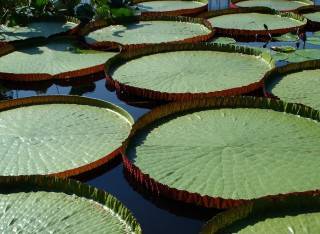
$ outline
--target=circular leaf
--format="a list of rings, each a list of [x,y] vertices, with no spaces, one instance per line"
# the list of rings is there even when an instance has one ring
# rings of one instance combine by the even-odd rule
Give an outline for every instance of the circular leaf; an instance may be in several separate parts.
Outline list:
[[[265,86],[265,90],[270,93],[276,96],[282,100],[288,102],[298,103],[306,105],[318,110],[320,110],[320,78],[319,80],[320,62],[310,62],[308,63],[303,63],[292,65],[280,68],[275,71],[270,72],[270,75],[266,77]]]
[[[48,37],[60,33],[70,31],[70,33],[74,31],[79,24],[75,19],[69,18],[63,18],[64,20],[55,17],[55,21],[53,18],[39,19],[35,19],[30,22],[27,26],[22,26],[8,27],[4,25],[1,25],[1,33],[0,42],[10,42],[20,40],[29,39],[35,37]]]
[[[134,3],[139,9],[142,14],[146,12],[150,14],[151,13],[157,14],[161,13],[177,15],[196,13],[200,12],[207,9],[207,4],[203,2],[199,1],[168,1],[164,0],[158,1],[153,1],[135,0]]]
[[[1,57],[0,70],[0,79],[20,81],[33,81],[70,78],[83,76],[95,73],[103,70],[103,64],[110,58],[116,54],[115,52],[100,52],[92,53],[92,51],[79,50],[71,45],[75,44],[75,39],[61,38],[60,39],[48,40],[36,40],[30,46],[28,43],[22,44],[14,51]],[[3,48],[4,51],[7,48]]]
[[[277,101],[244,97],[231,98],[205,99],[171,104],[154,109],[136,122],[133,127],[132,134],[124,145],[124,166],[134,177],[153,191],[179,200],[209,207],[225,208],[236,205],[245,200],[255,199],[260,197],[317,190],[320,185],[318,178],[318,169],[320,165],[316,159],[320,152],[318,141],[320,132],[319,115],[318,111]]]
[[[320,198],[319,194],[309,194],[297,195],[295,194],[284,197],[269,199],[271,198],[265,198],[242,204],[229,210],[219,214],[207,222],[202,229],[201,234],[214,233],[284,233],[302,233],[307,232],[316,234],[320,227],[318,220],[320,215]]]
[[[266,7],[281,11],[292,11],[300,7],[313,5],[315,4],[311,1],[307,0],[299,0],[295,1],[287,0],[233,0],[232,3],[235,7],[255,7],[257,6]]]
[[[178,100],[199,97],[225,95],[234,95],[249,92],[259,87],[259,83],[266,71],[270,70],[274,66],[273,61],[270,56],[246,47],[240,47],[224,44],[183,44],[179,45],[162,45],[157,47],[153,46],[141,48],[122,53],[107,62],[105,69],[109,80],[116,83],[116,87],[133,95],[165,100]]]
[[[0,103],[0,126],[1,132],[0,137],[2,144],[0,151],[1,162],[0,167],[0,175],[16,175],[51,174],[62,177],[67,177],[81,173],[104,164],[117,155],[122,142],[127,136],[131,128],[132,118],[128,113],[113,104],[97,100],[73,96],[41,96],[35,97],[13,100]]]
[[[105,192],[91,187],[74,180],[66,179],[52,178],[44,176],[21,176],[19,177],[1,177],[0,180],[1,185],[0,194],[1,205],[0,209],[1,215],[0,219],[1,225],[0,230],[5,233],[21,232],[28,233],[55,233],[59,232],[64,233],[86,233],[90,232],[99,233],[141,233],[141,229],[132,213],[119,201],[116,198]]]
[[[171,43],[180,42],[195,42],[204,41],[212,37],[214,33],[214,30],[210,24],[202,19],[193,18],[178,16],[158,15],[153,16],[146,16],[138,18],[133,18],[133,20],[124,22],[109,22],[101,20],[93,23],[80,32],[85,35],[86,42],[93,46],[102,47],[110,46],[110,43],[120,44],[122,48],[129,45],[140,45],[162,43],[167,42]]]

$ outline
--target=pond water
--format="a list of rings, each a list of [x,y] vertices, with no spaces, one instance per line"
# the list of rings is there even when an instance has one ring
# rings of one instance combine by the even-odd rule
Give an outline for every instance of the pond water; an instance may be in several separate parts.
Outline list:
[[[112,166],[103,167],[93,173],[89,173],[84,177],[78,177],[77,179],[81,180],[90,185],[106,191],[118,198],[122,202],[132,211],[140,224],[144,234],[171,233],[181,233],[188,234],[199,233],[203,225],[213,216],[221,211],[213,209],[205,209],[173,201],[150,194],[140,189],[126,179],[123,170],[123,166],[119,157],[119,160],[115,160]],[[148,101],[139,99],[129,102],[125,102],[119,99],[115,92],[109,91],[105,85],[105,78],[91,83],[80,86],[67,86],[65,87],[53,84],[49,88],[36,91],[36,89],[26,90],[13,86],[11,88],[0,86],[0,100],[21,98],[38,95],[61,94],[66,95],[70,94],[96,98],[110,102],[123,108],[129,112],[136,121],[141,116],[150,110],[144,107],[136,107],[139,106],[145,106],[150,103]],[[266,43],[240,43],[246,45],[262,47]],[[284,43],[269,43],[266,47],[277,46]],[[307,44],[306,48],[319,48],[319,46],[313,46]],[[281,62],[276,65],[282,65],[286,62]],[[286,45],[295,45],[293,42]]]

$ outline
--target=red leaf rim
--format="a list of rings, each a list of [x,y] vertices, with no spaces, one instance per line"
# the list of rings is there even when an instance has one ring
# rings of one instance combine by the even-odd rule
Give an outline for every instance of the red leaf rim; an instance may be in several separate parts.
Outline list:
[[[206,19],[172,15],[153,14],[149,15],[150,14],[146,15],[137,16],[122,18],[106,20],[98,20],[88,24],[87,26],[80,30],[79,34],[84,37],[89,34],[89,33],[98,29],[112,25],[135,22],[144,21],[176,21],[181,22],[194,23],[202,25],[206,27],[210,32],[209,34],[196,36],[175,41],[171,41],[163,43],[152,43],[130,44],[123,44],[116,42],[111,41],[107,41],[91,43],[86,43],[91,47],[98,50],[117,50],[123,51],[146,46],[147,45],[167,44],[188,43],[194,43],[198,42],[207,41],[215,35],[215,30],[212,26]]]
[[[202,3],[206,4],[205,5],[201,6],[202,7],[197,7],[189,9],[170,10],[168,11],[158,11],[142,12],[141,15],[147,15],[145,16],[152,15],[161,15],[159,14],[168,15],[186,15],[184,16],[196,14],[205,11],[207,11],[209,5],[200,0],[194,0],[194,1]],[[135,4],[147,2],[154,2],[151,0],[133,0],[134,5]],[[187,2],[193,1],[191,0],[181,0]],[[167,0],[155,0],[158,1],[169,1]],[[172,1],[177,1],[175,0],[169,0]]]
[[[293,63],[278,67],[268,71],[262,81],[263,85],[262,84],[262,88],[264,95],[264,97],[270,98],[277,99],[281,100],[281,98],[277,96],[272,93],[270,93],[266,90],[266,86],[268,82],[272,82],[276,77],[280,75],[280,76],[301,71],[306,70],[320,69],[320,60],[308,60],[310,61],[306,61],[297,63]],[[304,106],[304,104],[300,103],[296,103],[296,104]]]
[[[295,13],[298,14],[302,15],[308,13],[312,13],[319,12],[320,10],[320,6],[303,6],[305,7],[301,7],[295,10]],[[315,31],[319,30],[320,26],[320,22],[318,21],[313,21],[309,19],[306,17],[304,18],[307,18],[307,30],[310,31]]]
[[[102,64],[73,71],[69,71],[53,75],[45,73],[29,73],[25,74],[0,72],[0,80],[15,81],[27,82],[31,82],[35,81],[37,82],[41,81],[69,79],[84,77],[84,78],[91,75],[94,75],[100,72],[103,72],[104,64]],[[71,36],[64,36],[60,37],[57,37],[53,39],[47,38],[39,38],[30,40],[26,40],[23,42],[18,44],[6,46],[0,48],[0,58],[5,55],[15,51],[31,45],[36,46],[41,46],[56,40],[71,39],[77,39],[77,37]]]
[[[236,207],[234,207],[217,215],[210,220],[202,227],[201,234],[212,233],[219,233],[229,226],[236,222],[240,220],[245,219],[249,216],[259,215],[264,212],[268,213],[271,211],[276,214],[280,211],[284,211],[293,207],[300,209],[311,209],[313,212],[316,206],[318,211],[320,208],[320,199],[319,191],[302,194],[291,194],[286,196],[270,198],[271,197],[262,198],[252,201],[247,202]]]
[[[248,1],[246,0],[230,0],[230,7],[233,8],[247,8],[245,7],[241,7],[236,4],[243,1]],[[306,3],[312,5],[314,5],[314,2],[313,1],[305,0],[296,0],[299,2]],[[299,9],[297,8],[296,9],[284,10],[279,11],[281,12],[293,12],[297,9]],[[287,0],[289,1],[291,0]],[[250,6],[249,8],[251,8]]]
[[[307,24],[307,20],[305,17],[289,12],[281,12],[265,7],[249,7],[247,8],[227,9],[215,11],[209,11],[198,15],[198,17],[207,19],[215,17],[229,14],[250,13],[257,13],[275,15],[279,15],[283,17],[291,18],[299,21],[303,23],[303,25],[293,27],[269,30],[253,30],[231,29],[221,28],[213,26],[216,30],[216,35],[221,36],[237,37],[239,36],[249,40],[260,36],[269,38],[268,33],[272,35],[278,35],[287,33],[299,29],[300,31],[304,29]]]
[[[185,50],[190,51],[195,50],[212,51],[235,52],[253,55],[261,55],[265,61],[267,61],[274,68],[274,60],[268,55],[256,50],[248,48],[225,44],[196,43],[198,44],[163,44],[150,46],[146,46],[141,48],[137,48],[122,52],[107,61],[105,65],[106,82],[108,87],[114,87],[117,92],[125,92],[131,95],[157,100],[171,101],[182,100],[186,100],[195,98],[199,98],[217,96],[229,96],[242,95],[256,90],[262,87],[262,76],[260,81],[252,83],[246,86],[237,87],[230,89],[205,93],[169,93],[151,90],[148,89],[135,87],[121,83],[116,80],[109,74],[109,70],[113,67],[117,66],[120,63],[126,62],[132,59],[146,55],[171,51],[181,51]]]
[[[87,105],[111,109],[121,115],[125,118],[133,125],[133,119],[130,114],[121,108],[111,103],[103,101],[96,99],[89,98],[76,96],[53,95],[43,96],[37,96],[17,99],[4,101],[0,102],[0,112],[24,106],[29,106],[36,105],[57,103]],[[72,169],[56,173],[48,174],[48,176],[63,178],[79,175],[94,169],[98,167],[106,164],[111,161],[115,158],[120,154],[121,144],[118,148],[101,158],[89,164]]]
[[[167,116],[183,112],[187,110],[200,109],[206,109],[210,108],[214,109],[221,108],[250,108],[271,109],[276,111],[289,113],[312,119],[319,122],[320,120],[320,111],[311,108],[290,103],[286,103],[279,100],[240,96],[234,97],[221,97],[197,99],[186,101],[174,102],[161,106],[155,108],[138,119],[133,125],[129,136],[122,145],[121,153],[123,159],[124,169],[139,183],[147,189],[159,196],[160,195],[176,200],[208,208],[213,208],[224,209],[236,206],[242,203],[249,201],[257,200],[258,198],[250,199],[227,199],[219,197],[211,197],[207,195],[203,196],[197,193],[193,193],[183,190],[179,190],[158,182],[147,174],[145,174],[127,158],[126,153],[127,147],[137,131],[146,127],[154,122]],[[292,194],[306,194],[320,192],[320,190],[313,190],[315,191],[292,192],[284,194],[269,195],[261,197],[260,198],[274,198],[284,196],[288,196]]]

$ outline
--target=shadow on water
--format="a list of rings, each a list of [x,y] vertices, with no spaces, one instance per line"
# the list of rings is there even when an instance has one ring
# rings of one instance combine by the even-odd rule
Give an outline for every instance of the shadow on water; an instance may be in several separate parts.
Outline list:
[[[119,165],[122,161],[122,159],[120,155],[117,155],[116,157],[111,160],[107,163],[100,166],[94,169],[87,172],[82,173],[78,175],[71,177],[72,178],[78,180],[82,182],[87,182],[106,173],[110,171]]]
[[[186,203],[181,201],[177,201],[160,195],[160,196],[153,192],[149,190],[144,186],[135,180],[127,171],[128,170],[123,169],[124,176],[129,185],[145,199],[153,203],[159,208],[164,209],[174,214],[188,218],[194,219],[202,221],[206,221],[218,214],[223,211],[213,208],[207,208],[191,204]]]

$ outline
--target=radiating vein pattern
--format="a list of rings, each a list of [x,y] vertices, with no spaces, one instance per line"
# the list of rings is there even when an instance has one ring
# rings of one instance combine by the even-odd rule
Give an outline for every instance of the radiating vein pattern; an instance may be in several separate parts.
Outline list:
[[[303,22],[287,17],[282,17],[279,15],[270,14],[252,13],[239,13],[237,14],[230,14],[209,18],[208,21],[215,27],[229,29],[253,30],[265,30],[264,25],[265,24],[267,25],[269,30],[273,30],[285,28],[290,28],[300,26],[304,24]]]
[[[35,192],[21,192],[0,194],[0,232],[3,233],[92,233],[132,233],[131,227],[124,222],[117,213],[109,208],[91,200],[73,195],[66,194],[62,192],[54,192],[39,191]]]
[[[159,12],[174,11],[184,9],[192,9],[204,6],[205,4],[200,2],[194,1],[152,1],[148,2],[144,2],[136,4],[136,5],[142,13],[143,12]]]
[[[264,75],[272,67],[268,63],[258,56],[246,55],[238,53],[232,53],[213,51],[178,51],[174,52],[160,53],[147,56],[132,60],[110,71],[110,75],[117,81],[126,85],[156,91],[171,93],[198,93],[219,91],[234,88],[242,87],[261,80]]]
[[[142,173],[149,174],[151,178],[170,187],[209,196],[236,199],[247,199],[260,197],[266,195],[319,189],[320,185],[318,174],[320,163],[318,159],[320,152],[319,138],[320,134],[320,123],[290,114],[261,109],[226,109],[196,111],[177,115],[156,122],[151,126],[139,131],[130,143],[126,152],[130,161],[140,169]]]
[[[286,102],[300,103],[311,107],[315,109],[320,110],[320,80],[319,75],[320,69],[316,69],[314,70],[306,70],[285,75],[277,77],[266,83],[266,90],[270,93],[274,94],[282,100]]]
[[[85,37],[86,41],[90,43],[109,41],[125,44],[155,43],[175,41],[191,38],[197,36],[210,34],[210,30],[204,26],[200,24],[183,22],[169,21],[142,21],[138,23],[130,23],[122,25],[112,25],[92,32]]]
[[[121,146],[122,141],[126,138],[131,128],[130,123],[123,117],[113,111],[92,106],[71,104],[49,104],[45,105],[36,105],[27,107],[23,107],[0,112],[0,144],[1,142],[0,155],[1,160],[0,167],[0,175],[17,175],[48,174],[61,172],[84,166],[110,154],[116,149]]]
[[[46,73],[52,75],[56,75],[65,72],[74,71],[78,70],[103,64],[110,58],[117,53],[112,52],[90,53],[86,54],[82,53],[76,53],[72,51],[68,51],[68,47],[72,44],[63,42],[53,42],[43,46],[38,46],[22,49],[1,57],[0,72],[7,73],[21,74],[36,73]]]

